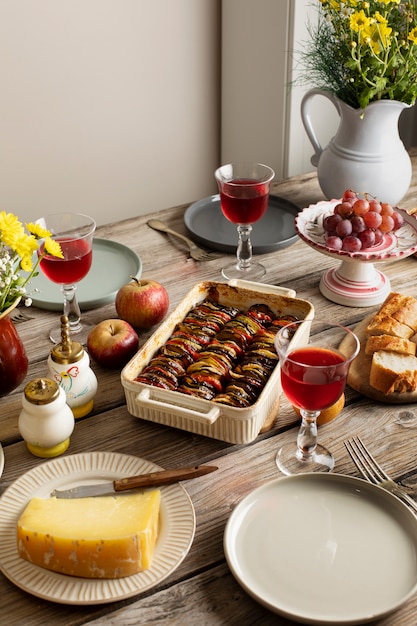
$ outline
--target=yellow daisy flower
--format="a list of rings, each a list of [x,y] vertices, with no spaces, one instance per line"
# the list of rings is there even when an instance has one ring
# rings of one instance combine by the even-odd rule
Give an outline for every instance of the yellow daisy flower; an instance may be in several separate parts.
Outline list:
[[[46,237],[45,239],[44,246],[45,251],[55,257],[57,257],[63,259],[64,257],[60,244],[56,241],[54,240],[50,237]]]
[[[0,230],[1,242],[5,245],[10,247],[14,250],[15,243],[18,238],[24,233],[23,227],[17,218],[17,217],[10,213],[6,213],[5,211],[0,211]]]
[[[363,9],[359,10],[361,11],[357,11],[352,14],[349,21],[351,30],[355,32],[360,32],[370,27],[372,23],[372,19],[367,16],[366,15]]]
[[[417,27],[414,27],[410,32],[408,36],[408,40],[412,41],[415,44],[417,44]]]
[[[31,258],[33,254],[38,248],[38,243],[34,236],[30,235],[22,234],[16,242],[15,248],[15,252],[16,252],[18,256],[23,257],[30,256]]]
[[[21,260],[20,265],[21,269],[26,272],[31,272],[33,269],[33,265],[32,256],[23,256]]]
[[[36,224],[31,222],[26,224],[26,226],[29,232],[36,236],[38,239],[42,239],[51,236],[51,232],[44,228],[39,224]]]

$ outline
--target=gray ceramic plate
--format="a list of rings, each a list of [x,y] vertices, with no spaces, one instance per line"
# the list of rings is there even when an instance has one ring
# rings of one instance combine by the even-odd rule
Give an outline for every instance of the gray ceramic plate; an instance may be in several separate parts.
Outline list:
[[[142,272],[142,263],[140,257],[129,248],[119,243],[104,239],[94,238],[93,243],[93,260],[89,274],[77,284],[77,298],[82,310],[95,308],[113,302],[119,288],[130,281],[130,276],[135,276],[139,278]],[[32,280],[29,288],[34,306],[44,309],[56,311],[62,310],[63,300],[60,286],[49,281],[40,271],[38,276]],[[35,293],[35,288],[39,290]]]
[[[223,216],[220,206],[220,198],[218,194],[197,201],[186,209],[184,216],[184,223],[191,236],[195,241],[213,249],[228,253],[235,253],[238,239],[236,225],[230,222]],[[295,218],[300,211],[299,207],[285,199],[271,195],[267,212],[262,219],[254,224],[251,237],[254,254],[260,254],[267,253],[284,248],[294,243],[298,238],[295,228]]]

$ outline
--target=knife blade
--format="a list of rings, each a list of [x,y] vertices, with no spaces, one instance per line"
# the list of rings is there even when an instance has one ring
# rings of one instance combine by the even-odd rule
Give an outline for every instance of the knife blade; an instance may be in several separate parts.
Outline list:
[[[51,497],[71,499],[76,498],[94,497],[106,495],[112,495],[132,489],[156,487],[175,483],[181,481],[199,477],[210,473],[218,469],[216,466],[196,466],[192,467],[177,468],[166,470],[157,470],[153,472],[119,479],[109,482],[77,486],[66,490],[60,490],[56,489],[51,492]]]

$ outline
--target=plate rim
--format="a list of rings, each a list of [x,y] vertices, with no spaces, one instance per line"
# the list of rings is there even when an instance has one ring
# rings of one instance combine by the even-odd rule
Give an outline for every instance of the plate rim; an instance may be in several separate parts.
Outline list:
[[[152,588],[166,578],[180,565],[187,555],[193,542],[196,525],[196,517],[193,503],[186,489],[179,483],[159,488],[161,492],[161,531],[158,538],[151,567],[143,572],[120,579],[87,579],[68,576],[50,571],[29,563],[18,556],[16,545],[16,527],[18,516],[30,498],[43,493],[56,486],[68,487],[96,480],[106,480],[163,469],[158,465],[137,456],[108,451],[95,451],[62,456],[46,461],[26,472],[9,485],[0,498],[0,570],[13,584],[34,596],[60,604],[75,605],[90,605],[114,602],[138,595]],[[179,524],[175,534],[169,526],[176,518]],[[77,596],[79,591],[83,591],[82,597]],[[39,585],[44,585],[44,589],[39,590]],[[170,556],[169,550],[175,549]]]
[[[137,267],[135,277],[140,278],[143,271],[143,265],[141,257],[133,250],[129,247],[119,242],[99,237],[93,237],[93,253],[94,251],[94,245],[101,246],[104,248],[116,248],[120,251],[128,252],[129,256],[135,263]],[[62,303],[59,297],[59,285],[57,285],[57,300],[43,299],[39,293],[31,293],[36,287],[36,278],[34,278],[29,285],[30,296],[32,300],[32,305],[38,308],[51,311],[62,310]],[[78,298],[78,302],[83,310],[88,310],[102,306],[113,301],[117,290],[111,292],[107,292],[100,296],[93,298]],[[92,278],[92,274],[90,273],[82,280],[88,280]],[[121,281],[120,288],[127,280],[126,278],[123,283]]]
[[[310,212],[316,220],[322,217],[329,209],[333,209],[341,200],[331,199],[333,200],[323,200],[303,208],[295,218],[295,227],[300,239],[312,248],[330,257],[343,261],[360,261],[366,263],[372,263],[383,262],[398,259],[405,258],[417,252],[417,218],[408,214],[407,210],[400,207],[395,207],[404,217],[404,225],[399,229],[398,233],[407,226],[412,232],[414,236],[414,244],[400,249],[398,249],[396,244],[388,249],[378,250],[378,247],[365,249],[366,251],[351,252],[343,250],[334,250],[328,247],[322,242],[310,237],[305,226],[307,222],[306,218],[307,212]],[[314,230],[314,222],[310,228]]]
[[[226,244],[228,243],[220,243],[205,237],[194,230],[190,226],[191,215],[198,210],[203,210],[213,204],[218,204],[220,209],[220,194],[213,194],[190,204],[185,210],[183,218],[184,223],[188,232],[197,242],[210,248],[218,250],[226,253],[235,254],[237,245],[237,235],[236,238],[236,243]],[[253,244],[253,254],[264,254],[276,251],[290,246],[298,240],[299,236],[294,227],[294,235],[284,240],[278,242],[265,244]],[[284,203],[291,210],[294,217],[294,222],[297,215],[300,211],[300,207],[291,201],[274,194],[270,194],[270,199]]]
[[[226,524],[223,539],[224,551],[227,563],[233,575],[241,586],[251,597],[271,611],[288,619],[314,625],[348,625],[369,623],[393,613],[406,603],[417,591],[417,575],[411,589],[399,600],[389,608],[385,608],[382,612],[349,618],[345,616],[335,620],[334,616],[325,620],[322,615],[309,616],[304,612],[297,613],[293,608],[279,606],[279,600],[273,603],[261,597],[241,575],[235,565],[237,560],[233,558],[233,545],[236,541],[239,531],[239,517],[241,517],[251,508],[257,495],[281,483],[291,481],[295,482],[315,480],[336,481],[351,485],[352,489],[356,486],[363,496],[367,492],[377,496],[376,500],[388,500],[392,506],[409,518],[410,522],[417,528],[417,518],[407,506],[391,493],[381,487],[363,479],[339,473],[320,473],[308,472],[301,474],[278,477],[259,486],[247,494],[236,506],[232,512]],[[416,551],[417,549],[417,539],[415,539]]]

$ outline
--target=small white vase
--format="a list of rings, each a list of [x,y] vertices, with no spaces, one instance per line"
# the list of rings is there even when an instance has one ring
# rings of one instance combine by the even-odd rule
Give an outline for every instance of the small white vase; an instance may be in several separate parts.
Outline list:
[[[321,188],[327,199],[339,199],[347,188],[363,193],[367,192],[375,196],[382,202],[386,202],[396,206],[406,194],[410,185],[412,174],[411,160],[399,135],[398,122],[401,111],[410,106],[394,100],[381,100],[370,103],[365,109],[355,109],[342,101],[330,92],[318,89],[312,89],[305,94],[301,104],[301,116],[304,127],[315,152],[311,159],[312,164],[317,167],[318,180]],[[311,111],[312,99],[317,96],[324,96],[332,102],[340,117],[340,123],[335,135],[323,150],[313,126]]]

